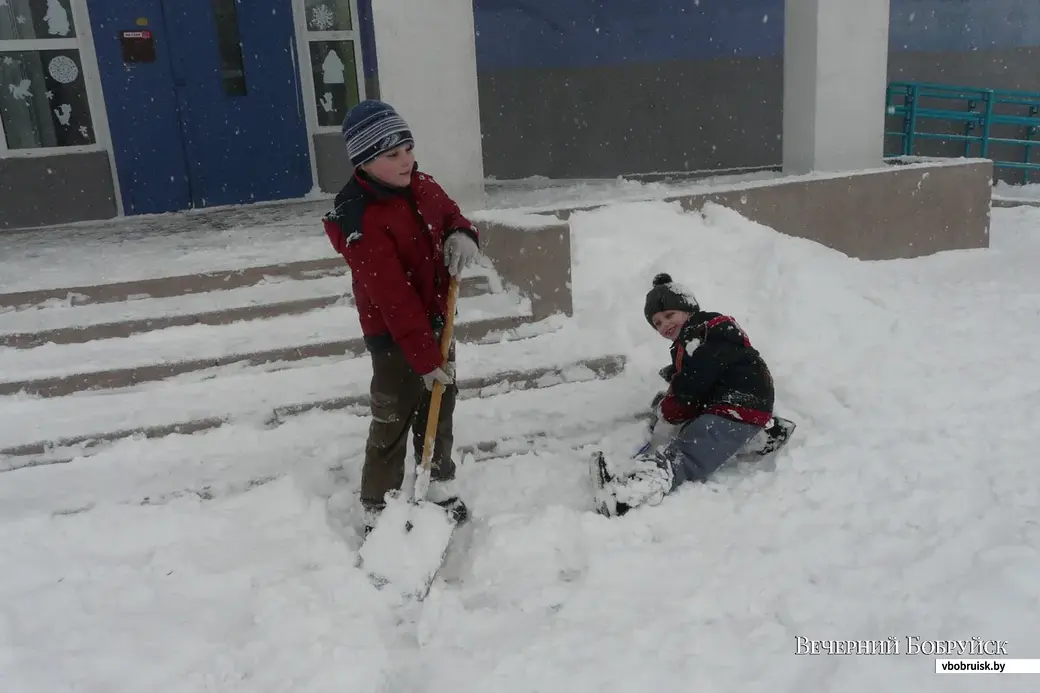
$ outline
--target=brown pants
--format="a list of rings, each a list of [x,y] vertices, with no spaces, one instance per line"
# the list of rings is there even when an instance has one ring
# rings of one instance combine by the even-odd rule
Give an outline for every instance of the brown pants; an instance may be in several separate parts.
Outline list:
[[[361,501],[367,507],[382,507],[386,492],[401,488],[404,479],[406,450],[409,430],[412,436],[414,455],[418,464],[421,460],[432,393],[425,388],[421,376],[414,371],[395,343],[389,350],[371,353],[373,372],[370,391],[372,419],[368,436],[361,483]],[[451,458],[453,439],[453,415],[458,391],[456,384],[444,388],[441,402],[433,456],[431,463],[431,479],[445,481],[455,477],[455,464]],[[455,363],[454,345],[449,353],[449,362]]]

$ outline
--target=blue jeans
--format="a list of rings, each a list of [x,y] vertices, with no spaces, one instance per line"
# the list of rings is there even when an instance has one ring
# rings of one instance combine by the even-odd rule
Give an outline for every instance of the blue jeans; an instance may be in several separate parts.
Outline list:
[[[665,462],[672,468],[672,489],[688,481],[706,481],[717,470],[732,458],[760,431],[761,427],[725,418],[712,414],[705,414],[684,424],[674,438],[663,451],[659,464]]]

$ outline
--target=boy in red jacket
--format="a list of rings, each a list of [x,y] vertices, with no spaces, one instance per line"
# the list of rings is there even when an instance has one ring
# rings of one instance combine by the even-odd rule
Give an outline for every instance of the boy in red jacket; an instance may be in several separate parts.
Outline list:
[[[600,513],[610,516],[621,515],[637,505],[659,503],[664,496],[686,481],[706,481],[723,465],[744,451],[763,456],[778,449],[794,429],[790,421],[773,418],[774,384],[767,365],[733,317],[701,310],[693,293],[674,282],[668,274],[658,274],[646,298],[644,312],[648,323],[663,337],[670,341],[671,364],[660,372],[669,383],[668,390],[656,399],[650,440],[637,456],[634,469],[618,477],[610,472],[601,453],[592,456],[594,478],[597,482],[597,503]]]
[[[410,430],[417,460],[421,455],[433,383],[442,382],[444,389],[431,468],[430,500],[458,503],[457,499],[437,488],[455,477],[455,464],[451,458],[453,419],[457,390],[454,371],[455,347],[451,348],[448,365],[443,368],[439,339],[445,324],[450,277],[457,276],[478,257],[478,231],[449,196],[430,176],[418,171],[413,151],[414,139],[406,122],[389,104],[367,99],[348,111],[342,131],[355,173],[335,198],[335,208],[323,218],[324,228],[335,250],[342,254],[351,270],[353,293],[367,349],[372,357],[371,417],[361,481],[361,500],[366,512],[365,527],[368,532],[384,505],[385,493],[402,488],[407,439]]]

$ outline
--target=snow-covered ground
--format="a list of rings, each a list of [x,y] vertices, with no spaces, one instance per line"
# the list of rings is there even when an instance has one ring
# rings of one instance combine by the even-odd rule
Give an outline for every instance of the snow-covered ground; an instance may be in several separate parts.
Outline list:
[[[940,676],[931,657],[905,654],[906,638],[1002,640],[1012,658],[1040,658],[1040,500],[1035,447],[1040,389],[1040,208],[993,209],[992,248],[882,263],[862,263],[808,241],[788,238],[712,205],[701,215],[683,214],[676,205],[650,201],[625,203],[573,215],[575,317],[554,333],[523,343],[473,347],[458,357],[461,377],[484,355],[514,369],[579,352],[626,354],[629,367],[617,378],[467,400],[458,408],[459,439],[476,440],[543,430],[558,433],[535,452],[460,465],[460,481],[473,515],[422,610],[402,610],[391,593],[376,591],[354,565],[359,541],[354,503],[366,422],[341,412],[311,412],[269,429],[248,421],[201,434],[121,442],[86,460],[0,474],[0,690],[16,692],[103,691],[393,692],[776,691],[1034,691],[1032,677]],[[616,458],[629,452],[640,425],[631,419],[662,384],[656,375],[668,352],[641,316],[643,297],[657,271],[668,271],[695,290],[703,306],[734,315],[771,364],[778,387],[778,410],[800,426],[773,469],[737,469],[615,521],[592,513],[584,452],[570,436],[590,433]],[[888,656],[797,656],[797,639],[899,640],[901,654]],[[344,388],[365,389],[363,368],[342,365]],[[0,422],[6,438],[28,421],[14,415]],[[96,394],[84,397],[83,419],[104,405]],[[245,386],[223,394],[249,401],[256,393]]]

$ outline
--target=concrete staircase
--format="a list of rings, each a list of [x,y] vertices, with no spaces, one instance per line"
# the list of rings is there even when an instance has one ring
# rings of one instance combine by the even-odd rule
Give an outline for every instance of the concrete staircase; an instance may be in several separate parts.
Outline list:
[[[353,307],[348,270],[339,257],[266,266],[84,286],[53,288],[0,295],[0,404],[7,413],[0,431],[0,471],[67,462],[93,455],[119,440],[196,434],[246,419],[272,427],[314,410],[341,411],[347,417],[368,418],[368,361]],[[589,358],[552,340],[571,312],[569,231],[565,223],[548,216],[543,226],[513,228],[499,224],[481,224],[485,248],[493,266],[476,268],[462,279],[456,332],[460,343],[460,399],[493,398],[517,391],[610,378],[624,370],[624,358],[610,353]],[[546,348],[522,371],[509,364],[512,342],[543,339]],[[489,457],[501,449],[501,440],[471,442],[461,451]],[[517,438],[537,440],[545,431],[520,431]]]

